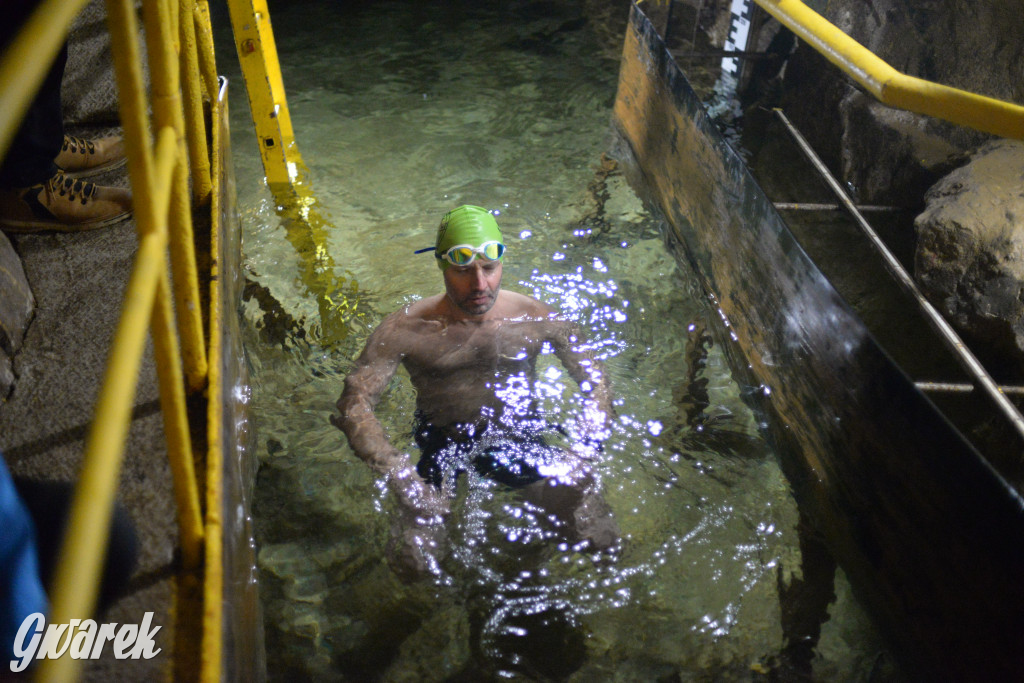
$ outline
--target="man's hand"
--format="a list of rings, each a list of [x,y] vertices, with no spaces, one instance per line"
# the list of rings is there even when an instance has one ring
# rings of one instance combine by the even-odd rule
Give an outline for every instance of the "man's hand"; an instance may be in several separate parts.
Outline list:
[[[402,581],[408,583],[432,575],[441,576],[441,561],[446,551],[446,532],[444,521],[449,512],[449,504],[439,491],[421,479],[405,457],[405,464],[388,471],[388,486],[394,492],[402,512],[394,516],[391,527],[391,534],[386,553],[389,565]]]
[[[597,455],[603,451],[603,442],[611,436],[611,410],[602,408],[596,401],[584,400],[582,411],[575,419],[575,429],[573,434],[576,442],[574,448],[584,459],[591,460],[596,459]]]
[[[419,526],[434,526],[443,524],[450,510],[448,500],[436,489],[422,480],[406,459],[404,465],[390,470],[388,474],[388,485],[395,495],[404,513],[411,517],[410,521]]]

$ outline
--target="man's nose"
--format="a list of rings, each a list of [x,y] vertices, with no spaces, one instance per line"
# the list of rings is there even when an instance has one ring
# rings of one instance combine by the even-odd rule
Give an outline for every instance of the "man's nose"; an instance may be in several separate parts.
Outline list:
[[[473,273],[474,278],[473,280],[474,286],[478,289],[486,289],[487,283],[486,274],[483,269],[479,264],[474,264]]]

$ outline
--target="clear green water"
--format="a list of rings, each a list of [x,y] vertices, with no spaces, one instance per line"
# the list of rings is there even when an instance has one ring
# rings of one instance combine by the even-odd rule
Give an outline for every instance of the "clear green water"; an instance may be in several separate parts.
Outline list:
[[[586,222],[597,206],[589,189],[608,143],[620,43],[627,8],[556,2],[456,3],[388,2],[343,4],[324,0],[271,7],[294,126],[329,233],[325,246],[336,277],[359,289],[359,313],[348,321],[349,336],[326,345],[318,333],[317,306],[302,279],[313,256],[297,252],[263,182],[240,77],[232,85],[233,140],[247,271],[306,329],[306,336],[275,343],[260,329],[266,318],[254,299],[245,304],[260,466],[255,508],[268,663],[272,680],[531,680],[564,672],[574,680],[749,680],[783,646],[776,576],[797,571],[796,511],[783,478],[717,348],[712,346],[705,370],[714,427],[699,432],[687,424],[681,402],[687,384],[686,327],[708,313],[662,244],[658,226],[619,175],[609,177],[603,220]],[[342,434],[328,422],[353,359],[379,319],[402,304],[440,291],[442,283],[432,259],[411,252],[430,243],[439,216],[461,202],[496,208],[509,246],[503,285],[556,305],[583,324],[607,363],[620,416],[598,470],[627,543],[616,561],[600,560],[544,538],[542,525],[514,492],[475,479],[463,488],[449,523],[451,546],[441,576],[406,585],[389,570],[384,555],[392,503],[370,470],[354,457]],[[815,664],[815,675],[826,680],[867,680],[879,646],[841,579]],[[396,445],[410,448],[414,391],[402,372],[383,397],[377,412]],[[540,359],[542,405],[554,420],[576,411],[576,389],[555,360]]]

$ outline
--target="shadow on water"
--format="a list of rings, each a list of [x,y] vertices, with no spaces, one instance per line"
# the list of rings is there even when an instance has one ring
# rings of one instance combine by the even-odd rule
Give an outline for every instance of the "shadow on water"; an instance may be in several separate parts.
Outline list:
[[[527,595],[510,598],[497,605],[486,599],[481,600],[480,609],[471,610],[471,640],[474,644],[478,661],[490,663],[497,668],[500,675],[516,672],[525,674],[540,680],[562,680],[578,670],[586,657],[585,639],[579,621],[573,617],[570,605],[552,604],[542,597]],[[474,675],[495,673],[477,670]]]

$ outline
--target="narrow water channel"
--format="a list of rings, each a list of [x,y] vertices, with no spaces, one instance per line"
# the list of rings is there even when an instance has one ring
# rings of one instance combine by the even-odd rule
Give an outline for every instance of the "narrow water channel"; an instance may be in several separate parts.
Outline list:
[[[303,251],[264,185],[240,76],[234,75],[231,93],[233,142],[250,295],[244,307],[260,468],[254,502],[268,665],[271,680],[750,680],[766,673],[783,645],[778,584],[798,571],[797,514],[788,487],[716,345],[699,341],[708,308],[662,243],[660,223],[646,211],[608,156],[619,47],[628,5],[597,12],[598,3],[533,1],[427,3],[396,0],[368,3],[314,0],[270,6],[296,137],[327,229],[316,251]],[[508,245],[502,286],[545,301],[582,325],[610,372],[618,416],[597,471],[626,542],[614,558],[581,552],[551,536],[518,492],[475,477],[463,482],[449,524],[450,549],[438,574],[409,584],[398,579],[385,560],[393,502],[330,421],[345,377],[371,330],[392,310],[443,289],[433,258],[412,252],[430,244],[442,213],[465,202],[494,210]],[[867,680],[880,654],[879,642],[840,577],[813,667],[820,680]],[[394,444],[411,452],[415,396],[407,375],[400,371],[376,410]],[[551,354],[541,357],[538,397],[549,421],[570,419],[580,405],[575,385]],[[334,284],[325,294],[347,312],[343,335],[324,331],[310,273]],[[227,55],[231,35],[220,35]]]

